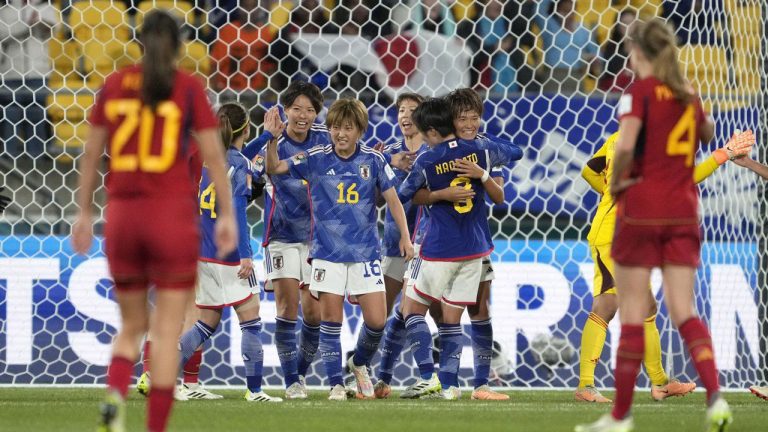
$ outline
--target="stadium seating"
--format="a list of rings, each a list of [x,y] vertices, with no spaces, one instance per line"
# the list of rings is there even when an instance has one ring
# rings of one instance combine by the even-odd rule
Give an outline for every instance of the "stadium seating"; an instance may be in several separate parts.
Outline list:
[[[48,114],[50,119],[54,126],[54,130],[55,144],[61,149],[65,149],[73,147],[78,148],[83,145],[88,130],[87,126],[86,117],[89,109],[94,103],[94,93],[85,89],[79,92],[74,92],[67,89],[62,89],[51,94],[48,98]]]
[[[139,3],[135,19],[136,19],[135,25],[137,29],[141,27],[145,15],[150,11],[157,8],[169,10],[179,17],[185,23],[189,25],[194,24],[194,14],[192,4],[186,1],[170,0],[146,0]]]
[[[135,49],[131,49],[127,46],[132,34],[131,30],[128,24],[125,6],[121,3],[105,1],[95,1],[89,2],[81,1],[73,4],[70,16],[70,25],[72,29],[72,34],[82,56],[82,71],[90,87],[95,88],[101,85],[106,75],[135,58]]]
[[[68,39],[62,34],[56,34],[49,42],[49,54],[53,68],[52,72],[49,78],[49,84],[53,89],[64,87],[79,87],[83,85],[83,79],[77,68],[78,59],[80,58],[80,50],[78,44],[72,39]]]
[[[185,43],[179,63],[180,68],[188,72],[198,74],[204,77],[209,76],[211,68],[211,60],[208,54],[208,47],[203,43],[195,41],[192,41]]]

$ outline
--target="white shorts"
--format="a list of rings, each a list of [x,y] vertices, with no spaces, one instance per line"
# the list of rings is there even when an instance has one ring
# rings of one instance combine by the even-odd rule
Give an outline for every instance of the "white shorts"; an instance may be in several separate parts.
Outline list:
[[[419,257],[413,260],[417,262],[411,275],[416,277],[413,284],[409,282],[406,292],[407,296],[425,305],[429,305],[434,302],[442,302],[452,306],[459,307],[476,304],[479,284],[483,267],[482,258],[454,262],[438,261],[426,261]]]
[[[356,303],[354,296],[377,292],[385,292],[385,287],[382,275],[380,260],[356,263],[336,263],[314,258],[312,264],[311,294],[317,298],[320,292],[329,293],[347,297],[351,303]]]
[[[199,308],[208,309],[219,309],[229,306],[236,306],[246,301],[259,292],[257,273],[255,268],[251,277],[247,279],[240,279],[237,275],[240,265],[226,265],[203,261],[198,261],[198,279],[196,289],[196,304]]]
[[[264,263],[266,278],[265,291],[273,291],[271,281],[275,279],[287,278],[298,280],[302,287],[310,284],[311,266],[308,262],[309,246],[305,243],[292,243],[270,242],[264,250]]]
[[[405,258],[397,256],[392,257],[388,256],[382,257],[382,267],[384,276],[388,277],[402,283],[403,279],[405,278],[406,272],[406,265]]]
[[[414,274],[415,270],[417,273],[417,264],[420,264],[421,259],[420,256],[420,252],[421,244],[414,244],[414,257],[408,264],[404,277],[407,281],[407,286],[412,286],[415,281],[418,273]]]
[[[491,281],[495,279],[494,268],[493,270],[492,262],[489,256],[485,256],[487,257],[483,257],[481,277],[481,281],[479,282],[484,282]]]

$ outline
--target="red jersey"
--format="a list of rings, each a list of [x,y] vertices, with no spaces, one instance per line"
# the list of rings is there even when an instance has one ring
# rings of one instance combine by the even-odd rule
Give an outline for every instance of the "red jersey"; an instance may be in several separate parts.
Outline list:
[[[217,122],[201,82],[189,74],[181,71],[176,72],[171,98],[159,103],[154,113],[142,103],[140,93],[142,78],[142,66],[135,65],[123,69],[110,75],[98,95],[89,119],[92,125],[106,127],[109,132],[109,171],[106,183],[109,196],[114,198],[149,197],[191,197],[196,195],[196,181],[190,164],[191,148],[194,144],[191,132],[217,127]]]
[[[628,189],[618,197],[618,217],[630,224],[665,225],[698,224],[698,191],[693,180],[695,154],[699,144],[699,128],[706,119],[699,97],[695,95],[687,105],[677,100],[669,88],[654,76],[632,83],[619,101],[618,114],[620,120],[626,117],[634,117],[641,120],[642,124],[636,145],[635,155],[630,175],[634,178],[641,177],[641,181]]]

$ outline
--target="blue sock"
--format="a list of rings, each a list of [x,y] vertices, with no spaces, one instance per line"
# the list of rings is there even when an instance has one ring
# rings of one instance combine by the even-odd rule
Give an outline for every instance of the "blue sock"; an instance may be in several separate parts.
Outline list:
[[[180,341],[180,362],[179,371],[183,370],[184,366],[190,358],[196,349],[211,337],[215,331],[215,329],[198,320],[193,327],[181,336]]]
[[[376,352],[384,332],[384,328],[377,329],[373,329],[364,323],[360,333],[357,342],[353,358],[353,363],[357,366],[368,365],[371,359]]]
[[[462,348],[463,336],[460,324],[439,324],[440,346],[440,360],[439,378],[441,383],[446,387],[454,386],[458,388],[458,373]]]
[[[493,350],[493,331],[490,317],[489,319],[480,321],[471,321],[471,339],[474,357],[474,387],[476,388],[488,384]]]
[[[342,370],[341,345],[340,339],[341,327],[341,323],[322,321],[320,329],[319,348],[321,355],[331,387],[338,385],[343,385]]]
[[[252,320],[240,323],[240,328],[242,332],[241,348],[243,359],[245,364],[247,387],[250,392],[257,393],[261,391],[263,363],[263,351],[261,337],[262,324],[260,317]]]
[[[396,309],[393,316],[389,320],[385,329],[384,341],[382,346],[380,366],[378,372],[378,377],[387,384],[391,383],[392,376],[395,362],[399,359],[401,353],[406,342],[406,335],[405,322],[401,312]]]
[[[306,376],[309,368],[310,368],[318,350],[320,335],[320,325],[312,326],[304,322],[302,326],[299,350],[298,371],[298,375],[302,376]]]
[[[414,358],[418,366],[420,375],[422,379],[430,379],[434,372],[434,364],[432,358],[432,338],[427,324],[423,315],[413,314],[407,317],[405,321],[406,323],[407,339],[411,349]]]
[[[276,317],[276,326],[275,337],[278,355],[284,377],[286,388],[298,381],[297,365],[298,355],[298,351],[296,341],[296,320],[291,320],[280,317]]]

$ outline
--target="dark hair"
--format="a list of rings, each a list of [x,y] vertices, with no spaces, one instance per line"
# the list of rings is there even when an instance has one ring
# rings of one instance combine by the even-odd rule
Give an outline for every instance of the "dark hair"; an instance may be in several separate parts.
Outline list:
[[[445,98],[429,98],[423,102],[417,107],[412,116],[413,121],[419,131],[424,134],[432,128],[442,136],[447,136],[455,133],[450,107]]]
[[[144,104],[155,110],[159,102],[171,98],[176,68],[176,58],[181,45],[179,24],[167,11],[155,9],[146,14],[141,30],[140,39],[143,49],[143,55],[142,64],[143,72],[141,93]]]
[[[458,118],[462,112],[469,111],[476,111],[481,117],[484,113],[483,103],[478,93],[470,88],[461,88],[453,91],[446,96],[446,99],[450,107],[451,114],[454,119]]]
[[[681,102],[686,103],[691,99],[692,95],[688,81],[682,71],[677,48],[677,38],[672,27],[660,19],[655,18],[645,22],[637,22],[631,27],[629,35],[633,43],[651,63],[654,76],[669,87],[676,99]]]
[[[368,127],[368,121],[369,119],[366,107],[362,102],[356,99],[339,99],[330,106],[326,118],[326,125],[329,129],[334,125],[339,126],[348,121],[357,127],[362,135],[365,133]]]
[[[231,146],[234,141],[245,133],[250,124],[247,111],[242,105],[232,102],[224,104],[220,107],[217,113],[219,124],[219,130],[222,142],[225,148]]]
[[[312,104],[314,109],[318,114],[322,110],[323,104],[323,97],[319,87],[314,84],[308,82],[296,80],[291,82],[289,86],[280,94],[280,102],[283,107],[287,108],[293,104],[298,97],[302,95],[308,98]]]
[[[396,100],[395,106],[399,109],[400,106],[404,101],[409,100],[416,102],[418,104],[420,104],[424,101],[424,97],[416,93],[406,92],[399,95]]]

